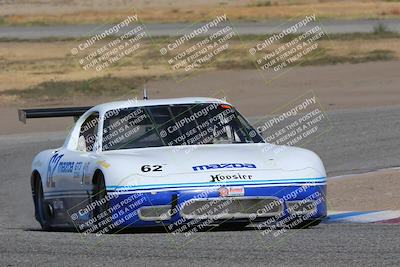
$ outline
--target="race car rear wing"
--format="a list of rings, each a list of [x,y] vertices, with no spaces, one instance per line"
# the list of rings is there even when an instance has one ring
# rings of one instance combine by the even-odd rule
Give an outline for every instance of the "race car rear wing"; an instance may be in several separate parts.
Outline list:
[[[24,123],[26,123],[26,119],[37,118],[63,117],[72,117],[76,120],[88,110],[93,107],[91,106],[86,106],[82,107],[76,107],[54,108],[50,108],[28,109],[19,109],[18,112],[19,120]]]

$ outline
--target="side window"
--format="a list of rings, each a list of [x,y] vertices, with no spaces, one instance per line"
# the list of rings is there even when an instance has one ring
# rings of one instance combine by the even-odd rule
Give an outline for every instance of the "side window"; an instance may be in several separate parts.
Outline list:
[[[83,151],[93,151],[95,142],[96,142],[98,130],[99,119],[99,115],[96,111],[96,113],[91,114],[84,122],[81,126],[79,135],[78,146],[78,150]]]

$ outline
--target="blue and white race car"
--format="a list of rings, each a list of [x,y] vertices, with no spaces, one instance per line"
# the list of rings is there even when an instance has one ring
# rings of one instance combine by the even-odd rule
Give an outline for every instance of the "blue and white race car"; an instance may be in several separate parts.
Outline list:
[[[72,228],[82,232],[113,232],[118,229],[152,227],[164,227],[168,230],[184,231],[206,221],[210,226],[225,225],[243,226],[264,223],[286,226],[296,226],[317,225],[326,215],[326,173],[320,158],[313,152],[299,148],[273,145],[265,142],[262,137],[232,105],[220,99],[208,98],[179,98],[174,99],[121,101],[103,104],[92,107],[55,108],[45,109],[27,109],[19,111],[20,121],[32,118],[72,116],[76,118],[75,126],[71,130],[62,147],[41,152],[35,157],[32,164],[31,185],[36,217],[43,229]]]

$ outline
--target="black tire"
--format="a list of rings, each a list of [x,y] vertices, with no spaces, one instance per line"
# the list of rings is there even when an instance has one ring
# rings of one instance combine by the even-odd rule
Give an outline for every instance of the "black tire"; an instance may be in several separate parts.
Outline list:
[[[250,221],[246,222],[236,222],[228,220],[224,222],[223,221],[220,225],[219,223],[218,229],[222,230],[233,231],[241,231],[246,229],[246,226],[250,225]]]
[[[53,229],[51,226],[50,219],[50,209],[48,205],[44,199],[43,188],[42,183],[40,177],[38,177],[35,181],[35,204],[37,216],[36,217],[41,226],[43,231],[49,231]]]
[[[309,227],[313,227],[319,225],[322,221],[322,219],[317,219],[319,220],[315,220],[309,221]]]
[[[321,219],[318,219],[314,220],[307,220],[295,225],[296,226],[291,227],[291,229],[308,229],[308,228],[316,226],[320,224],[322,220]]]
[[[96,206],[93,212],[93,216],[94,218],[98,218],[102,217],[101,221],[102,220],[104,220],[108,218],[112,214],[108,214],[107,211],[109,208],[109,204],[107,200],[107,194],[104,176],[101,172],[97,172],[94,178],[94,185],[93,183],[94,188],[93,193],[93,202],[97,202],[99,203],[103,201],[104,203],[100,205],[96,205]],[[99,227],[98,231],[104,229],[107,225],[100,225],[98,221],[97,223]],[[106,214],[106,216],[101,216],[101,214]]]

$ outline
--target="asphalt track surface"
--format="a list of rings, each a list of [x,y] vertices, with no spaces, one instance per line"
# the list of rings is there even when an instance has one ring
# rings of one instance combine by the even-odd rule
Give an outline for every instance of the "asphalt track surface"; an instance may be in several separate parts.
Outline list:
[[[60,38],[77,38],[90,36],[102,33],[114,25],[61,25],[59,26],[31,26],[27,27],[21,26],[8,26],[0,27],[0,38],[23,39]],[[396,32],[400,32],[400,20],[396,19],[374,20],[367,20],[322,20],[314,25],[321,25],[327,34],[337,33],[372,32],[376,26],[382,23],[391,31]],[[277,21],[251,22],[233,22],[232,24],[239,35],[259,35],[275,33],[279,32],[291,26],[287,21]],[[189,33],[203,25],[201,24],[177,23],[145,23],[146,31],[150,36],[178,36]],[[228,24],[221,24],[211,29],[207,34],[213,33],[225,27]],[[122,35],[131,30],[133,28],[128,26],[121,29],[118,34]],[[314,26],[304,26],[298,32],[304,32],[309,30]]]
[[[29,181],[30,163],[35,154],[47,148],[61,146],[64,133],[8,135],[0,137],[0,176],[2,184],[0,193],[0,266],[31,266],[33,261],[36,265],[52,266],[73,265],[106,265],[187,266],[214,265],[245,266],[251,265],[260,266],[270,265],[281,266],[312,266],[317,265],[356,266],[400,266],[400,225],[374,224],[322,224],[311,229],[292,230],[282,233],[275,231],[265,235],[261,230],[235,231],[217,231],[196,233],[190,236],[182,234],[174,235],[167,233],[129,233],[96,237],[95,235],[84,236],[78,233],[54,232],[42,232],[33,218],[33,205],[31,199]],[[328,112],[334,128],[307,146],[320,154],[326,165],[329,176],[396,166],[400,166],[400,159],[398,155],[400,144],[399,134],[400,130],[400,107],[358,109]]]

